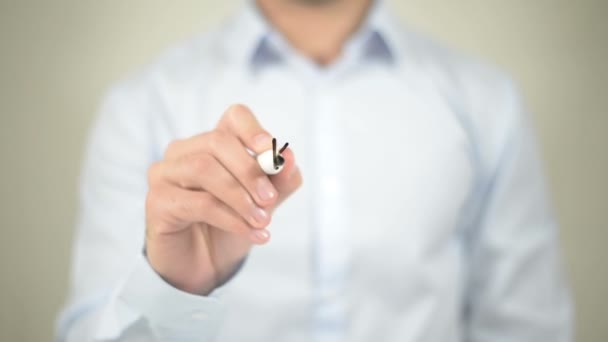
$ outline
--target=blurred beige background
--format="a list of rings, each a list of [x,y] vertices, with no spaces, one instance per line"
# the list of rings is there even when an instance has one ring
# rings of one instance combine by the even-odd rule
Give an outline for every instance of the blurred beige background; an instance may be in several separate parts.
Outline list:
[[[173,43],[210,27],[239,5],[240,1],[184,0],[165,1],[157,0],[0,0],[0,214],[2,229],[0,240],[0,341],[51,341],[54,317],[65,295],[76,204],[75,200],[77,177],[86,134],[100,97],[110,84],[145,63]],[[444,1],[434,0],[387,1],[409,25],[426,32],[455,47],[492,62],[509,71],[520,84],[535,119],[556,209],[561,222],[564,259],[577,305],[577,341],[608,341],[608,275],[607,256],[608,226],[606,222],[608,183],[608,90],[608,1],[602,0],[513,0],[509,1],[487,0]]]

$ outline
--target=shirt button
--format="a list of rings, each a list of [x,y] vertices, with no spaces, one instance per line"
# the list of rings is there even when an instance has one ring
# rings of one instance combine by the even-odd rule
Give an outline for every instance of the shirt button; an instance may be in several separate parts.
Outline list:
[[[208,318],[208,314],[205,312],[201,311],[197,311],[191,314],[191,318],[197,320],[205,320]]]

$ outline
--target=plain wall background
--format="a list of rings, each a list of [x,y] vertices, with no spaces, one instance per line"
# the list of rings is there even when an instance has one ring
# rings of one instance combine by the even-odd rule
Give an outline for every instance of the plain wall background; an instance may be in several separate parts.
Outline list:
[[[77,179],[86,135],[100,98],[110,85],[136,68],[151,61],[167,47],[215,24],[239,5],[241,1],[183,0],[166,1],[158,0],[0,0],[0,215],[2,227],[0,238],[0,341],[51,341],[54,317],[65,296],[71,243],[75,220]],[[427,32],[443,42],[505,68],[519,82],[535,121],[556,210],[560,220],[564,262],[576,300],[578,341],[608,341],[608,290],[606,202],[608,167],[608,90],[608,1],[602,0],[513,0],[509,1],[487,0],[395,0],[388,2],[411,27]]]

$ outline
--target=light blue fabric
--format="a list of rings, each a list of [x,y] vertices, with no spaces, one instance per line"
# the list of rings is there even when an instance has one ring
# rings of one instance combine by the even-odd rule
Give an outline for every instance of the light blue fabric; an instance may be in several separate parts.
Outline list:
[[[507,342],[571,341],[571,306],[560,268],[556,226],[548,201],[531,128],[514,85],[501,73],[405,29],[378,2],[360,29],[346,45],[338,62],[321,68],[299,54],[260,17],[252,3],[219,29],[178,46],[141,72],[115,86],[105,100],[90,138],[82,176],[80,217],[75,241],[70,298],[58,321],[59,340],[150,341],[484,341]],[[276,211],[270,229],[273,235],[270,244],[254,248],[238,275],[208,297],[189,295],[170,286],[157,276],[142,255],[147,166],[161,157],[168,142],[212,129],[225,109],[234,102],[248,104],[263,125],[282,142],[289,140],[304,178],[304,186]]]

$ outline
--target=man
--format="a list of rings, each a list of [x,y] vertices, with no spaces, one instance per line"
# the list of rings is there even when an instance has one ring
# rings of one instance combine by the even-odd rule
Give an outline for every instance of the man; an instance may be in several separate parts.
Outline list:
[[[399,26],[380,3],[367,0],[257,0],[225,26],[173,50],[137,76],[115,87],[105,102],[91,138],[83,174],[81,212],[73,268],[74,277],[70,300],[59,321],[59,338],[70,341],[472,341],[568,341],[571,334],[570,307],[560,271],[555,224],[549,210],[532,135],[514,86],[499,72],[450,51]],[[268,150],[273,136],[293,147],[284,151],[285,167],[277,176],[266,176],[250,154]]]

